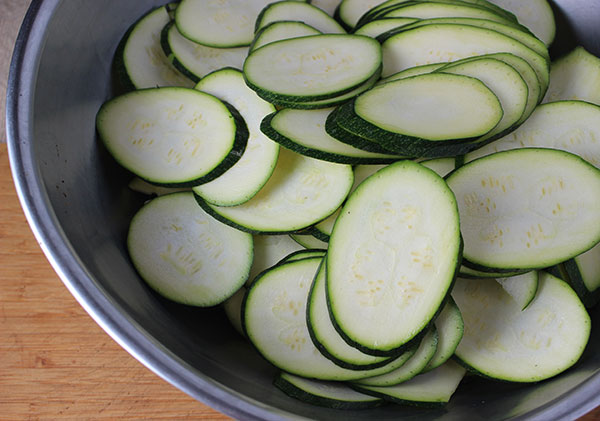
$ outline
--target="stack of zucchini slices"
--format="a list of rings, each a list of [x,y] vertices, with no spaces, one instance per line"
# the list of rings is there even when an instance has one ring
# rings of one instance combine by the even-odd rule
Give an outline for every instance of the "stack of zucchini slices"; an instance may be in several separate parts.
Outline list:
[[[579,47],[551,65],[548,47],[555,35],[553,15],[545,0],[524,3],[507,0],[332,0],[306,1],[184,0],[151,10],[128,30],[115,53],[116,73],[125,92],[102,105],[96,120],[98,134],[111,155],[135,176],[129,187],[152,197],[133,218],[126,241],[133,264],[151,288],[173,301],[204,307],[222,305],[231,323],[266,360],[282,370],[273,383],[293,398],[338,409],[368,408],[391,402],[433,406],[447,403],[468,370],[488,378],[517,382],[538,382],[559,374],[576,363],[588,342],[591,321],[586,309],[600,300],[600,146],[600,60]]]

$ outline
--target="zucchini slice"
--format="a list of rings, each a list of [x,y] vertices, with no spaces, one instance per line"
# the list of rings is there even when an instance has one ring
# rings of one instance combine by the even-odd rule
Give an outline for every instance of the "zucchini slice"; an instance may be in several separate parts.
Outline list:
[[[134,177],[127,186],[132,190],[141,193],[148,196],[161,196],[172,193],[182,191],[191,191],[191,188],[187,187],[178,188],[158,186],[147,182],[138,177]]]
[[[453,355],[464,334],[464,323],[459,308],[450,296],[443,309],[436,318],[434,323],[438,334],[438,341],[436,351],[432,358],[423,369],[422,373],[435,369],[448,361]]]
[[[276,264],[283,264],[283,263],[295,261],[308,258],[320,257],[321,258],[325,257],[327,251],[323,249],[302,249],[291,253],[285,257],[279,262]]]
[[[326,34],[345,34],[346,32],[342,26],[324,11],[308,3],[291,0],[284,0],[271,3],[262,10],[256,21],[255,28],[256,32],[271,23],[279,21],[288,20],[292,17],[296,20],[304,23],[316,29],[320,32]]]
[[[310,3],[314,6],[315,6],[324,11],[330,16],[333,17],[338,7],[341,2],[341,0],[312,0]]]
[[[315,35],[321,34],[321,32],[311,26],[299,21],[286,20],[284,21],[276,21],[264,26],[257,32],[253,41],[248,50],[252,51],[270,43],[281,40],[286,39],[304,36]]]
[[[494,12],[489,9],[472,4],[455,2],[451,3],[423,2],[418,2],[413,4],[409,3],[401,4],[397,7],[384,13],[381,17],[385,18],[394,17],[409,17],[422,19],[443,18],[445,17],[470,18],[484,19],[500,23],[511,24],[512,21]]]
[[[174,67],[161,48],[161,31],[170,22],[172,14],[176,6],[175,2],[165,5],[152,10],[132,25],[123,38],[115,55],[115,67],[122,83],[127,90],[170,86],[193,87],[193,81],[182,74]]]
[[[544,268],[564,261],[589,249],[600,241],[600,226],[596,223],[600,218],[600,171],[582,159],[570,153],[552,149],[528,148],[501,152],[481,158],[464,165],[449,175],[446,181],[456,196],[460,212],[461,230],[465,241],[463,258],[474,268],[478,266],[505,271]]]
[[[248,130],[243,119],[236,110],[210,95],[189,88],[165,87],[134,91],[114,98],[104,103],[97,114],[96,124],[100,137],[111,154],[121,165],[146,181],[167,186],[192,186],[215,179],[235,164],[241,156],[247,144]]]
[[[579,100],[589,102],[600,105],[600,59],[587,51],[581,46],[571,51],[571,52],[552,63],[550,75],[551,77],[551,82],[544,98],[543,102],[552,102],[562,100]]]
[[[316,249],[314,248],[323,249],[328,249],[328,243],[310,234],[290,234],[290,238],[294,241],[299,245],[307,249]]]
[[[400,161],[379,171],[360,184],[348,199],[334,227],[329,243],[327,263],[327,297],[334,325],[347,342],[367,353],[383,355],[396,354],[419,338],[438,313],[455,277],[461,254],[461,243],[457,205],[454,196],[441,177],[431,170],[411,161]]]
[[[362,386],[391,386],[403,383],[411,379],[421,373],[434,356],[438,346],[439,334],[434,325],[425,335],[411,358],[401,366],[394,370],[387,373],[376,376],[358,380],[355,383]]]
[[[322,355],[313,344],[309,334],[306,322],[306,306],[309,290],[322,259],[318,257],[294,261],[278,265],[266,271],[250,286],[243,304],[242,310],[244,329],[250,341],[263,356],[274,365],[284,371],[304,377],[325,380],[347,381],[382,374],[395,369],[405,362],[401,357],[382,367],[366,370],[351,370],[340,367]]]
[[[400,17],[387,17],[372,21],[358,28],[354,33],[356,35],[363,35],[375,38],[389,31],[397,29],[418,21],[416,18]]]
[[[248,85],[267,100],[294,102],[303,102],[331,98],[351,91],[380,71],[381,61],[381,48],[375,39],[361,36],[326,34],[281,40],[271,43],[250,53],[244,64],[244,72]]]
[[[444,177],[451,172],[456,168],[456,158],[452,157],[447,158],[438,158],[421,161],[420,164],[436,172],[440,177]]]
[[[295,232],[308,227],[327,217],[337,209],[345,199],[353,183],[353,174],[350,165],[336,164],[303,156],[282,148],[274,172],[261,190],[248,201],[240,205],[226,207],[213,205],[196,196],[199,203],[208,212],[221,221],[244,231],[255,233],[282,233]]]
[[[553,12],[551,7],[547,0],[530,0],[526,1],[520,0],[487,0],[513,13],[523,25],[530,29],[533,34],[548,46],[553,42],[556,31],[556,26]]]
[[[248,285],[263,271],[275,265],[287,256],[294,252],[299,251],[304,249],[298,243],[291,239],[289,235],[253,235],[254,247],[254,257],[247,284]]]
[[[426,373],[419,375],[404,383],[393,386],[382,387],[374,386],[355,386],[356,390],[364,393],[373,395],[395,403],[404,404],[409,404],[421,406],[441,406],[448,402],[458,387],[466,372],[464,368],[453,361],[448,361],[439,367]]]
[[[255,92],[248,88],[240,70],[227,68],[212,73],[204,78],[194,88],[215,96],[233,106],[238,110],[246,123],[249,131],[249,136],[246,148],[239,161],[224,173],[213,181],[194,187],[194,192],[202,197],[206,201],[219,206],[231,206],[238,205],[247,201],[255,195],[265,184],[273,172],[276,165],[279,153],[279,147],[260,131],[260,125],[263,117],[275,111],[274,106],[258,97]]]
[[[337,14],[344,25],[350,28],[354,28],[361,17],[372,8],[380,4],[385,2],[385,0],[342,0],[338,8]]]
[[[496,278],[496,280],[502,287],[515,301],[523,311],[533,300],[537,292],[539,281],[539,275],[538,271],[531,271],[526,273],[510,277]]]
[[[538,293],[535,298],[525,310],[510,297],[498,283],[492,280],[458,279],[452,293],[464,319],[465,333],[456,351],[456,355],[461,362],[480,375],[497,379],[516,382],[536,382],[552,377],[572,366],[579,358],[589,339],[591,321],[589,315],[573,290],[563,281],[545,272],[540,272]]]
[[[195,82],[199,82],[199,80],[210,73],[225,67],[230,67],[241,69],[249,51],[248,47],[226,48],[218,48],[201,45],[189,40],[180,34],[173,20],[165,26],[162,32],[161,39],[161,44],[165,55],[171,59],[174,66],[183,74]]]
[[[523,274],[529,271],[512,271],[514,272],[507,271],[503,272],[499,271],[498,272],[477,270],[464,265],[463,264],[460,268],[458,276],[465,278],[477,278],[475,279],[484,278],[498,278],[509,277]]]
[[[590,308],[597,304],[600,299],[600,245],[596,245],[591,249],[574,258],[567,261],[562,265],[568,279],[567,280],[576,292],[586,307]]]
[[[283,372],[274,380],[274,385],[289,396],[313,405],[336,409],[342,409],[351,410],[373,408],[381,405],[385,402],[380,398],[368,395],[355,391],[348,386],[342,383],[313,380]]]
[[[329,108],[316,110],[304,110],[284,109],[267,116],[262,122],[261,127],[262,131],[273,140],[285,147],[303,155],[322,160],[344,164],[374,164],[391,163],[401,159],[398,155],[380,154],[364,151],[339,141],[328,134],[325,130],[326,119],[333,109]]]
[[[379,83],[377,84],[381,84],[414,76],[431,73],[447,65],[447,63],[434,63],[430,64],[411,67],[401,71],[393,74],[385,78],[380,79]]]
[[[237,332],[241,335],[245,337],[246,336],[242,326],[241,311],[242,303],[245,296],[247,290],[245,286],[242,286],[237,292],[225,301],[223,303],[223,308],[226,315],[231,324]]]
[[[497,152],[528,147],[560,149],[577,155],[596,167],[600,167],[600,145],[596,142],[600,137],[600,106],[582,101],[559,101],[540,105],[534,110],[529,119],[513,132],[483,147],[465,155],[465,162]]]
[[[253,243],[250,235],[228,227],[216,221],[196,205],[192,192],[179,192],[153,199],[140,209],[132,219],[127,238],[128,251],[135,268],[148,285],[165,297],[177,302],[190,305],[205,307],[217,305],[231,296],[241,287],[248,277],[253,257]]]

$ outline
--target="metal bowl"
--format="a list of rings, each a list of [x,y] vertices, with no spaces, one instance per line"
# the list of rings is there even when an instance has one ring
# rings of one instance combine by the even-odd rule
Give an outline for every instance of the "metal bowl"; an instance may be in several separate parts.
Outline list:
[[[554,379],[533,385],[517,385],[466,378],[451,403],[443,409],[417,409],[392,405],[372,410],[343,412],[306,405],[279,392],[271,384],[276,370],[262,359],[230,326],[220,309],[201,310],[170,303],[155,294],[141,281],[131,264],[125,248],[125,238],[129,220],[143,200],[127,189],[129,175],[112,160],[96,139],[94,118],[101,104],[112,95],[111,78],[112,56],[121,37],[130,24],[159,1],[82,0],[74,1],[45,0],[33,2],[19,35],[10,71],[7,105],[7,124],[11,165],[19,196],[30,224],[45,253],[67,287],[86,310],[120,345],[157,374],[192,396],[229,415],[243,420],[292,418],[329,419],[423,420],[570,419],[583,415],[600,403],[600,332],[594,327],[588,349],[576,366]],[[556,57],[578,44],[600,56],[600,3],[596,0],[553,0],[559,28],[552,55]],[[597,310],[592,315],[594,321],[600,320]]]

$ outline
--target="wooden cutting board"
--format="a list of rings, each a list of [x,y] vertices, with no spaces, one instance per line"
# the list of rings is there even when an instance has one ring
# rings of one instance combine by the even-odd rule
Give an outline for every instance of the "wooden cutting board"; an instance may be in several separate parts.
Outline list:
[[[45,258],[27,224],[15,192],[9,167],[6,144],[0,144],[0,420],[71,419],[75,420],[96,419],[225,420],[229,418],[191,398],[164,381],[143,366],[115,343],[84,311],[66,289]],[[586,421],[600,421],[600,407],[580,419]]]

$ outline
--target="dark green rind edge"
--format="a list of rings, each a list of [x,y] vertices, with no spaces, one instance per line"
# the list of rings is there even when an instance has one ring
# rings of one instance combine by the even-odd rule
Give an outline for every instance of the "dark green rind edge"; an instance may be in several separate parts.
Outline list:
[[[364,386],[359,385],[354,383],[348,383],[349,387],[361,393],[367,394],[372,396],[381,398],[385,401],[396,404],[414,406],[422,408],[440,408],[445,406],[449,402],[445,401],[430,402],[424,401],[419,401],[404,399],[400,399],[378,391],[371,390]]]
[[[197,75],[187,68],[177,57],[173,51],[169,43],[169,30],[177,30],[174,19],[168,23],[164,27],[161,32],[160,43],[162,49],[169,62],[182,74],[193,82],[197,83],[201,80],[202,76]]]
[[[321,32],[315,28],[302,21],[296,20],[281,20],[279,21],[274,21],[259,29],[255,33],[254,38],[249,47],[248,52],[252,52],[255,48],[256,43],[265,31],[275,24],[288,23],[299,23],[303,24],[312,28],[316,31]],[[310,36],[309,34],[305,36]],[[313,34],[316,35],[318,34]]]
[[[568,276],[568,282],[575,291],[583,303],[586,308],[590,308],[597,304],[600,300],[600,287],[593,291],[590,291],[586,286],[576,261],[575,258],[573,258],[563,262],[564,268]]]
[[[320,257],[324,257],[326,253],[326,249],[319,249],[314,248],[310,249],[303,249],[295,251],[282,258],[281,260],[277,262],[274,266],[288,262],[300,260],[307,258],[312,258],[319,257],[318,255],[314,255],[314,253],[320,253],[324,254]],[[303,254],[309,254],[309,256],[302,257]]]

